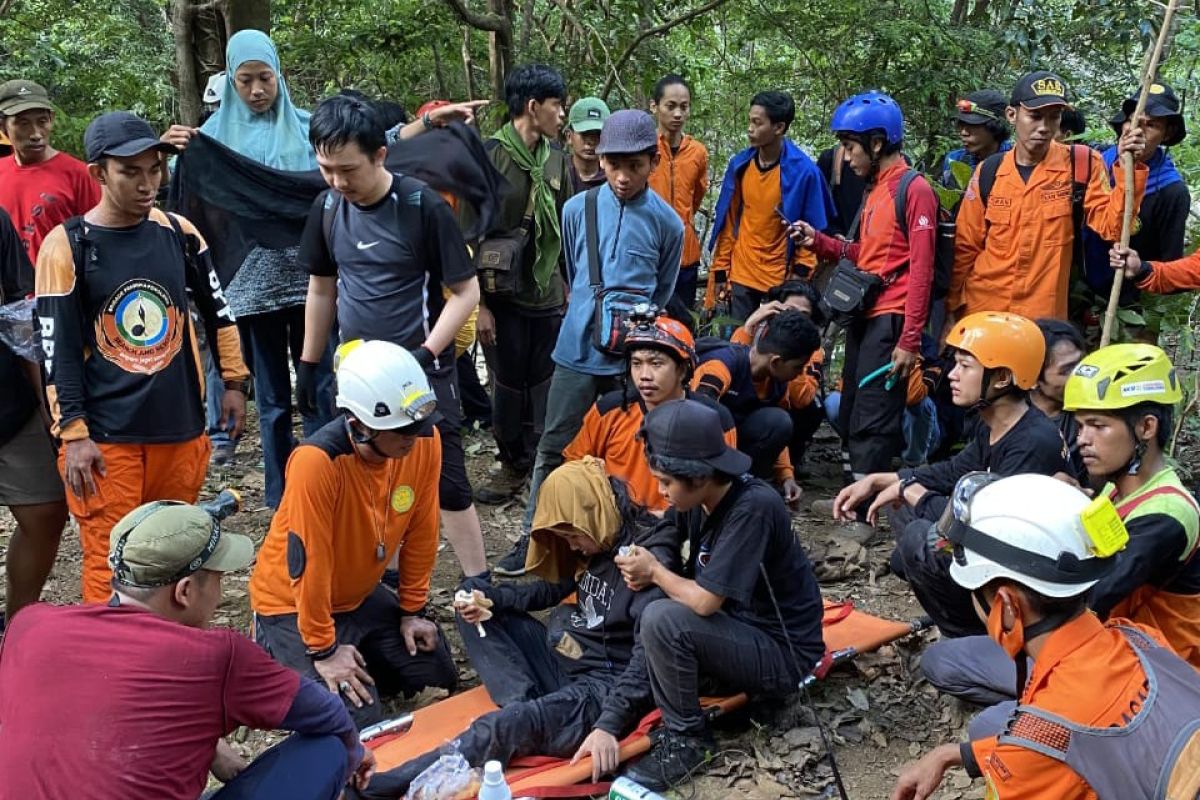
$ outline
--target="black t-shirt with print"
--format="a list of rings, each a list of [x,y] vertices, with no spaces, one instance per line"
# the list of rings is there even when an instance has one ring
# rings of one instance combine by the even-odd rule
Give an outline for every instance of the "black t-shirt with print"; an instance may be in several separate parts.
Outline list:
[[[12,351],[4,342],[0,341],[0,425],[0,445],[7,443],[25,424],[38,405],[38,399],[25,373],[22,358]],[[0,208],[0,306],[23,300],[32,294],[34,289],[33,269],[15,228],[7,212]],[[29,308],[30,324],[34,324],[34,310]]]
[[[674,522],[681,539],[691,542],[684,574],[706,590],[726,598],[722,610],[735,618],[763,630],[787,647],[789,638],[802,665],[812,665],[822,657],[825,649],[822,634],[823,604],[812,566],[791,528],[789,514],[777,490],[757,478],[746,476],[735,478],[728,492],[710,516],[700,508],[683,513],[668,509],[663,522]],[[778,621],[781,615],[786,625],[786,636]],[[772,589],[780,610],[771,600]]]
[[[422,345],[444,306],[442,288],[475,277],[475,268],[450,206],[429,186],[411,177],[395,175],[390,191],[377,203],[364,207],[345,201],[330,190],[319,196],[311,209],[300,245],[299,262],[311,275],[337,278],[337,316],[342,340],[384,339],[409,349]],[[324,228],[325,203],[331,204],[334,214],[327,243]],[[452,358],[452,342],[441,356]]]

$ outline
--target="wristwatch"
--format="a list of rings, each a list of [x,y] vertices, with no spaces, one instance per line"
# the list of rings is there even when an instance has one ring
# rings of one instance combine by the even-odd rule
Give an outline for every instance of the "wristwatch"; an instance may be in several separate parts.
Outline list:
[[[234,390],[239,392],[246,396],[247,396],[249,387],[247,381],[238,380],[234,381],[225,381],[224,386],[226,390]]]
[[[908,505],[908,502],[906,498],[906,492],[909,487],[919,482],[915,475],[909,475],[909,476],[900,480],[900,487],[899,492],[901,501]]]

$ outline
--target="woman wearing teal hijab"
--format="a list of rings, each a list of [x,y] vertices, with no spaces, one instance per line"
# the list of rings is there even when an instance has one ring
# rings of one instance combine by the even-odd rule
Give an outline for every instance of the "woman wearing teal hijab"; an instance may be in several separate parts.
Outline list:
[[[254,248],[224,290],[231,309],[237,318],[242,340],[250,352],[265,469],[265,503],[274,509],[281,499],[287,459],[294,447],[290,363],[298,370],[315,368],[299,364],[304,332],[304,310],[309,275],[296,263],[298,246],[281,249]],[[317,169],[315,154],[308,140],[310,114],[293,106],[274,43],[264,32],[248,29],[236,33],[228,42],[226,54],[227,70],[219,108],[198,130],[248,158],[278,170],[298,172]],[[303,415],[303,432],[307,438],[333,417],[332,346],[316,367],[319,405],[315,414]],[[214,443],[214,459],[228,459],[235,448],[210,412],[209,431]],[[175,125],[162,138],[184,148],[196,129]],[[221,396],[210,380],[209,395]]]

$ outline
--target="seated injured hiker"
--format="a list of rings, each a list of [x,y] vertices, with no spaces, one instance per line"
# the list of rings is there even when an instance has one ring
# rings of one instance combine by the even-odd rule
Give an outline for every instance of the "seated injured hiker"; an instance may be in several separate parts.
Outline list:
[[[909,582],[920,604],[946,636],[961,636],[984,632],[972,611],[968,595],[949,578],[950,555],[938,549],[933,525],[946,510],[955,482],[968,473],[982,471],[1005,476],[1024,473],[1052,475],[1068,471],[1066,447],[1056,424],[1029,402],[1028,395],[1042,372],[1046,341],[1040,329],[1029,319],[1002,312],[979,312],[956,322],[947,339],[947,347],[952,348],[954,365],[948,376],[954,406],[976,412],[965,448],[946,461],[896,472],[871,474],[842,490],[834,501],[834,519],[854,521],[856,508],[874,496],[867,513],[868,522],[876,524],[880,509],[888,506],[895,543],[890,566],[897,576]]]
[[[987,798],[1054,798],[1058,800],[1132,800],[1136,798],[1196,798],[1200,789],[1200,687],[1195,670],[1170,650],[1157,630],[1120,619],[1104,623],[1087,608],[1089,593],[1117,567],[1113,557],[1130,538],[1107,497],[1092,499],[1068,483],[1045,476],[1023,475],[994,480],[995,476],[973,475],[959,483],[946,533],[953,551],[952,577],[967,592],[992,641],[1010,661],[1016,659],[1017,678],[1013,683],[1021,702],[990,733],[971,733],[966,743],[941,745],[901,772],[891,800],[924,800],[934,795],[948,767],[963,767],[971,778],[985,778]]]
[[[622,548],[633,546],[671,571],[679,567],[679,549],[672,529],[657,529],[631,499],[622,481],[608,476],[602,461],[586,456],[551,471],[542,485],[532,528],[528,571],[536,580],[495,585],[483,578],[468,578],[459,590],[473,593],[472,599],[456,601],[460,631],[471,662],[499,710],[482,716],[457,738],[458,751],[476,768],[493,759],[506,763],[525,754],[578,759],[590,754],[593,759],[593,778],[615,771],[619,763],[618,742],[653,707],[643,648],[634,635],[646,604],[664,596],[657,588],[635,591],[627,587],[613,559]],[[413,780],[440,757],[436,749],[375,777],[361,796],[369,798],[402,798]],[[529,614],[553,608],[545,625]],[[574,602],[562,602],[574,593]]]
[[[112,597],[107,605],[29,605],[12,619],[0,649],[0,796],[25,800],[55,800],[68,797],[137,800],[196,800],[206,787],[209,772],[226,786],[210,796],[215,800],[337,800],[349,778],[364,786],[376,762],[360,744],[353,723],[343,706],[324,687],[272,661],[259,647],[237,631],[208,628],[222,599],[222,574],[247,568],[255,555],[250,538],[229,532],[204,508],[169,499],[140,505],[118,521],[111,531]],[[248,764],[222,739],[242,726],[262,730],[283,730],[295,733]]]
[[[625,338],[627,373],[622,386],[601,396],[586,414],[580,431],[563,452],[563,460],[570,461],[589,456],[601,459],[608,474],[625,481],[632,502],[660,517],[669,506],[649,468],[643,447],[638,435],[646,414],[664,403],[693,396],[687,388],[696,364],[695,344],[691,333],[683,324],[665,315],[657,316],[654,306],[647,306],[631,317],[632,326]],[[725,441],[736,448],[737,434],[733,417],[725,406],[718,406]]]
[[[284,494],[259,553],[249,586],[256,639],[278,662],[321,681],[345,701],[359,729],[381,721],[379,695],[414,694],[429,686],[453,689],[458,675],[440,628],[424,614],[439,541],[438,483],[442,459],[435,398],[423,368],[407,350],[390,342],[354,340],[339,347],[335,365],[338,417],[298,446],[289,459]],[[399,583],[396,591],[379,583],[387,564],[399,550]]]
[[[805,374],[810,361],[821,346],[820,333],[808,315],[799,310],[785,309],[762,323],[751,344],[739,344],[710,338],[701,340],[698,350],[699,363],[692,387],[697,396],[725,406],[736,420],[738,448],[752,459],[747,471],[760,478],[773,479],[787,503],[797,503],[803,492],[796,482],[788,449],[794,430],[792,413],[801,411],[812,404],[811,386],[805,381],[795,380]]]
[[[703,401],[683,400],[661,406],[647,415],[643,435],[650,467],[671,505],[658,529],[689,548],[684,570],[678,574],[641,547],[615,559],[630,587],[638,591],[658,586],[667,596],[648,605],[640,619],[639,638],[644,650],[655,703],[662,714],[664,732],[647,755],[625,773],[629,778],[657,792],[687,779],[715,748],[699,699],[701,692],[785,697],[793,693],[825,652],[822,634],[823,603],[812,567],[792,530],[789,512],[777,490],[748,474],[750,457],[728,446],[721,436],[717,411]]]
[[[1085,357],[1066,382],[1064,408],[1077,419],[1079,450],[1097,495],[1111,498],[1129,534],[1129,543],[1112,557],[1113,567],[1088,593],[1088,607],[1102,619],[1120,618],[1156,628],[1176,653],[1200,669],[1200,560],[1195,559],[1200,521],[1196,503],[1164,453],[1173,428],[1173,407],[1183,399],[1178,377],[1166,354],[1153,344],[1114,344]],[[936,642],[922,656],[922,669],[931,684],[943,691],[988,707],[1014,698],[1014,665],[999,647],[982,635]]]

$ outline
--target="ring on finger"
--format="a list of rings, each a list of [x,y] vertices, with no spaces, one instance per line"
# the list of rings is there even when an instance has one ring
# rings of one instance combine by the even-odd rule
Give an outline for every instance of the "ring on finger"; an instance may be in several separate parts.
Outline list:
[[[339,690],[342,692],[347,692],[351,688],[351,684],[347,681],[341,681],[338,685]]]

